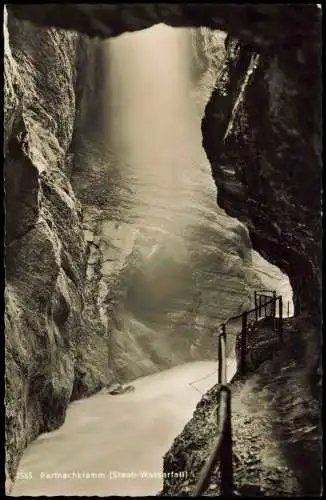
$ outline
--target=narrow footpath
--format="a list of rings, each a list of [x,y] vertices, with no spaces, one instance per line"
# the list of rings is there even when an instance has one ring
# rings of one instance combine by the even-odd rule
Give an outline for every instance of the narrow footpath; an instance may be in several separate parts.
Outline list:
[[[321,440],[320,398],[314,390],[320,386],[320,378],[315,369],[318,350],[313,348],[316,332],[304,319],[284,321],[284,342],[282,348],[274,348],[271,356],[268,348],[265,354],[268,358],[264,360],[260,358],[258,367],[252,367],[245,380],[237,379],[231,384],[232,396],[232,423],[234,466],[234,481],[236,493],[241,496],[319,496],[321,489],[321,459],[322,455]],[[165,456],[164,472],[180,470],[191,471],[185,480],[166,478],[162,494],[170,496],[191,495],[202,467],[209,456],[216,433],[216,385],[201,400],[192,419],[175,441],[173,447]],[[219,465],[211,477],[211,483],[203,496],[213,496],[220,495],[219,482]],[[269,334],[268,329],[261,328],[258,334],[262,336]],[[274,339],[270,338],[270,345],[274,345]]]
[[[245,383],[238,386],[233,394],[232,405],[234,423],[233,428],[234,450],[234,464],[235,468],[234,479],[237,491],[244,496],[290,496],[294,494],[302,494],[300,486],[293,471],[288,465],[279,443],[274,437],[273,428],[277,417],[270,402],[271,394],[268,388],[259,388],[258,375],[253,375]]]

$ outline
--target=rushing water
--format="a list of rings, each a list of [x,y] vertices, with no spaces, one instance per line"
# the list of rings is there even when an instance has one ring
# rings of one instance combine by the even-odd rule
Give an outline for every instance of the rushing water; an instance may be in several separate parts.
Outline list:
[[[40,436],[25,452],[20,464],[17,480],[11,493],[12,496],[99,495],[97,496],[124,495],[136,496],[156,494],[162,488],[162,458],[192,415],[201,395],[217,382],[217,364],[213,362],[196,362],[185,364],[156,374],[138,379],[133,382],[136,392],[115,396],[102,392],[87,399],[74,402],[69,406],[65,423],[60,429]],[[75,478],[45,478],[44,474],[66,474],[75,472]],[[228,359],[228,380],[235,374],[235,361]],[[86,479],[76,477],[78,473],[94,473],[97,477]],[[135,476],[129,478],[118,476],[119,472]]]

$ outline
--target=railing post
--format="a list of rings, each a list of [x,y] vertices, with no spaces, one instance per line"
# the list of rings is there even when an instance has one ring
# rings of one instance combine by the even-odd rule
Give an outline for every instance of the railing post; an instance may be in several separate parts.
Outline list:
[[[267,313],[267,308],[266,303],[267,305],[267,298],[265,294],[264,299],[264,316],[266,319]]]
[[[280,342],[282,345],[283,341],[283,300],[281,295],[279,298],[279,332]]]
[[[225,334],[225,324],[222,324],[222,328],[221,326],[222,331],[219,335],[218,340],[218,384],[221,384],[222,382],[222,351],[221,340],[221,336]]]
[[[276,291],[273,291],[273,297],[272,312],[272,317],[275,318],[276,314]]]
[[[227,414],[224,428],[223,437],[223,441],[221,449],[220,475],[221,487],[221,495],[227,497],[232,496],[234,488],[233,481],[233,466],[232,457],[233,453],[232,446],[232,437],[231,414],[231,390],[227,387],[223,387],[222,391],[226,391],[227,395]]]
[[[257,293],[258,292],[254,291],[254,296],[255,312],[255,319],[257,322],[258,318],[258,313],[257,304],[258,306],[257,301]]]
[[[240,366],[240,371],[241,375],[244,375],[246,371],[246,359],[247,329],[247,312],[245,311],[242,315],[242,320],[241,341],[241,345]]]
[[[261,317],[262,309],[262,297],[263,296],[259,295],[259,307],[258,311],[259,313],[259,318]]]
[[[290,303],[288,300],[287,305],[287,316],[289,319],[290,315]]]

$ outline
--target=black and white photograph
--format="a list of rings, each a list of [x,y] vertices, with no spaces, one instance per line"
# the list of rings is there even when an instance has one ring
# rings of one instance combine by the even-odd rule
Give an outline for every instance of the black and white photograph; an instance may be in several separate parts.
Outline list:
[[[215,2],[123,3],[22,3],[3,4],[3,174],[4,426],[5,454],[3,494],[8,497],[319,497],[323,495],[322,356],[322,196],[322,6],[316,3],[221,3]]]

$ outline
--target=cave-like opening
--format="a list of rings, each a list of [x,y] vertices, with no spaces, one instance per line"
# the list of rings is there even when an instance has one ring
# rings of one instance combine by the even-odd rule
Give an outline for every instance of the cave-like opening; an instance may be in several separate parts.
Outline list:
[[[130,175],[130,168],[133,164],[137,164],[137,157],[139,153],[137,149],[137,143],[126,146],[125,139],[119,133],[115,140],[116,149],[110,147],[106,148],[102,147],[108,142],[108,136],[111,140],[119,129],[110,122],[110,126],[102,126],[106,131],[110,129],[110,134],[100,134],[102,149],[98,148],[99,137],[94,126],[96,120],[101,121],[102,117],[101,113],[94,113],[93,101],[89,107],[93,107],[92,114],[85,114],[88,128],[93,128],[93,133],[83,138],[88,145],[76,152],[76,156],[88,156],[89,165],[104,162],[108,166],[115,165],[115,168],[107,168],[107,178],[101,176],[102,172],[88,170],[89,178],[77,178],[81,171],[78,167],[78,157],[73,174],[74,186],[85,206],[85,214],[90,215],[93,226],[85,226],[85,235],[89,244],[88,279],[90,283],[94,277],[107,276],[108,280],[101,279],[98,284],[98,292],[96,298],[96,305],[99,309],[103,323],[104,333],[108,333],[113,325],[119,333],[124,333],[124,324],[121,319],[127,311],[129,318],[130,333],[139,332],[140,337],[152,336],[153,330],[148,327],[145,333],[143,326],[139,325],[139,318],[132,318],[132,313],[139,312],[144,313],[144,304],[139,303],[137,294],[144,296],[147,292],[146,309],[153,302],[153,311],[157,314],[156,306],[163,303],[162,298],[167,291],[170,299],[169,287],[175,282],[175,291],[179,292],[184,285],[184,276],[188,267],[183,268],[187,255],[187,247],[184,243],[180,244],[180,229],[184,237],[183,227],[179,225],[180,219],[168,217],[166,213],[162,214],[162,218],[166,218],[171,222],[176,222],[176,229],[172,229],[173,224],[169,225],[169,230],[163,231],[165,235],[171,231],[175,245],[170,248],[166,245],[161,248],[157,245],[154,237],[151,241],[155,243],[150,246],[149,252],[145,254],[145,263],[150,263],[149,270],[150,279],[146,282],[147,269],[145,265],[145,270],[137,268],[136,276],[128,270],[134,269],[133,264],[137,259],[144,260],[142,253],[142,244],[145,248],[152,230],[148,230],[146,217],[147,213],[142,206],[141,215],[132,213],[130,205],[135,206],[123,191],[136,196],[131,186],[124,182],[126,178],[126,170]],[[257,279],[257,272],[255,275],[255,261],[258,267],[266,264],[259,263],[259,256],[254,256],[254,265],[252,265],[252,252],[242,245],[247,240],[248,234],[244,228],[228,218],[231,225],[230,232],[237,241],[237,248],[229,248],[229,253],[242,261],[249,266]],[[233,274],[239,282],[239,267],[233,258],[226,259],[222,256],[223,261],[226,265],[225,275],[229,277]],[[135,224],[134,230],[129,231],[122,227],[119,218],[123,219],[123,224],[132,224],[138,216],[146,218],[140,227]],[[168,318],[179,320],[178,311],[170,307],[172,303],[167,303],[167,310],[158,312],[169,314]],[[108,195],[107,184],[103,180],[108,181],[114,179],[119,189],[109,191],[110,207],[106,206]],[[216,302],[213,314],[204,310],[203,318],[210,317],[216,325]],[[142,346],[143,350],[141,354],[145,359],[152,347],[145,342]],[[196,293],[192,299],[194,304],[202,305],[203,301],[200,293]],[[161,359],[155,359],[157,352],[151,352],[152,359],[157,366],[164,365]],[[175,182],[168,184],[172,201],[176,199],[176,194],[171,192],[175,187]],[[277,272],[269,268],[267,273],[270,278],[277,280]],[[122,282],[126,287],[117,295],[113,294]],[[142,368],[145,372],[153,370],[153,366],[143,364]],[[126,360],[121,360],[121,373],[125,373]],[[132,171],[131,178],[136,181],[136,185],[142,184]],[[156,150],[155,145],[161,146],[160,142],[152,140],[152,150]],[[164,266],[156,265],[155,259],[158,255]],[[206,278],[214,272],[210,266],[205,274]],[[147,161],[141,154],[141,160],[139,164],[143,167]],[[176,349],[184,350],[185,344],[176,345]],[[184,317],[177,325],[184,328]],[[110,101],[105,98],[102,102],[99,98],[99,103],[106,104]],[[157,135],[146,133],[147,137],[153,137],[157,140]],[[199,319],[197,326],[207,328]],[[121,152],[129,152],[125,159],[121,156]],[[96,178],[100,183],[102,189],[97,189]],[[122,86],[117,86],[116,90],[117,94],[122,90]],[[128,130],[126,122],[121,129]],[[136,335],[132,335],[127,338],[129,342]],[[112,217],[112,206],[115,211],[115,217]],[[159,290],[158,301],[154,295]],[[116,167],[122,165],[125,169],[120,170]],[[133,153],[131,161],[129,155],[131,149]],[[163,179],[154,173],[152,177]],[[209,243],[214,244],[216,240],[212,238]],[[246,283],[248,277],[240,277]],[[255,289],[261,283],[255,281]],[[126,348],[120,345],[121,353]],[[182,210],[177,210],[178,215],[182,214]],[[146,174],[150,177],[151,173],[146,170]],[[203,233],[199,233],[203,242]],[[221,218],[226,215],[221,211]],[[142,235],[141,228],[146,229]],[[169,125],[165,130],[170,132]],[[153,270],[155,278],[152,282]],[[108,324],[109,316],[112,324]],[[154,209],[151,214],[154,219]],[[138,190],[137,195],[142,199]],[[124,307],[119,310],[121,303]],[[96,118],[93,123],[91,117]],[[193,317],[193,310],[189,310]],[[106,113],[105,119],[110,115]],[[245,291],[249,292],[250,286]],[[250,298],[250,292],[246,297]],[[220,227],[225,228],[221,223]],[[172,293],[173,298],[176,293]],[[112,305],[117,307],[112,309]],[[162,325],[158,321],[158,326]],[[140,346],[135,346],[138,350]],[[107,110],[106,106],[102,107]]]

